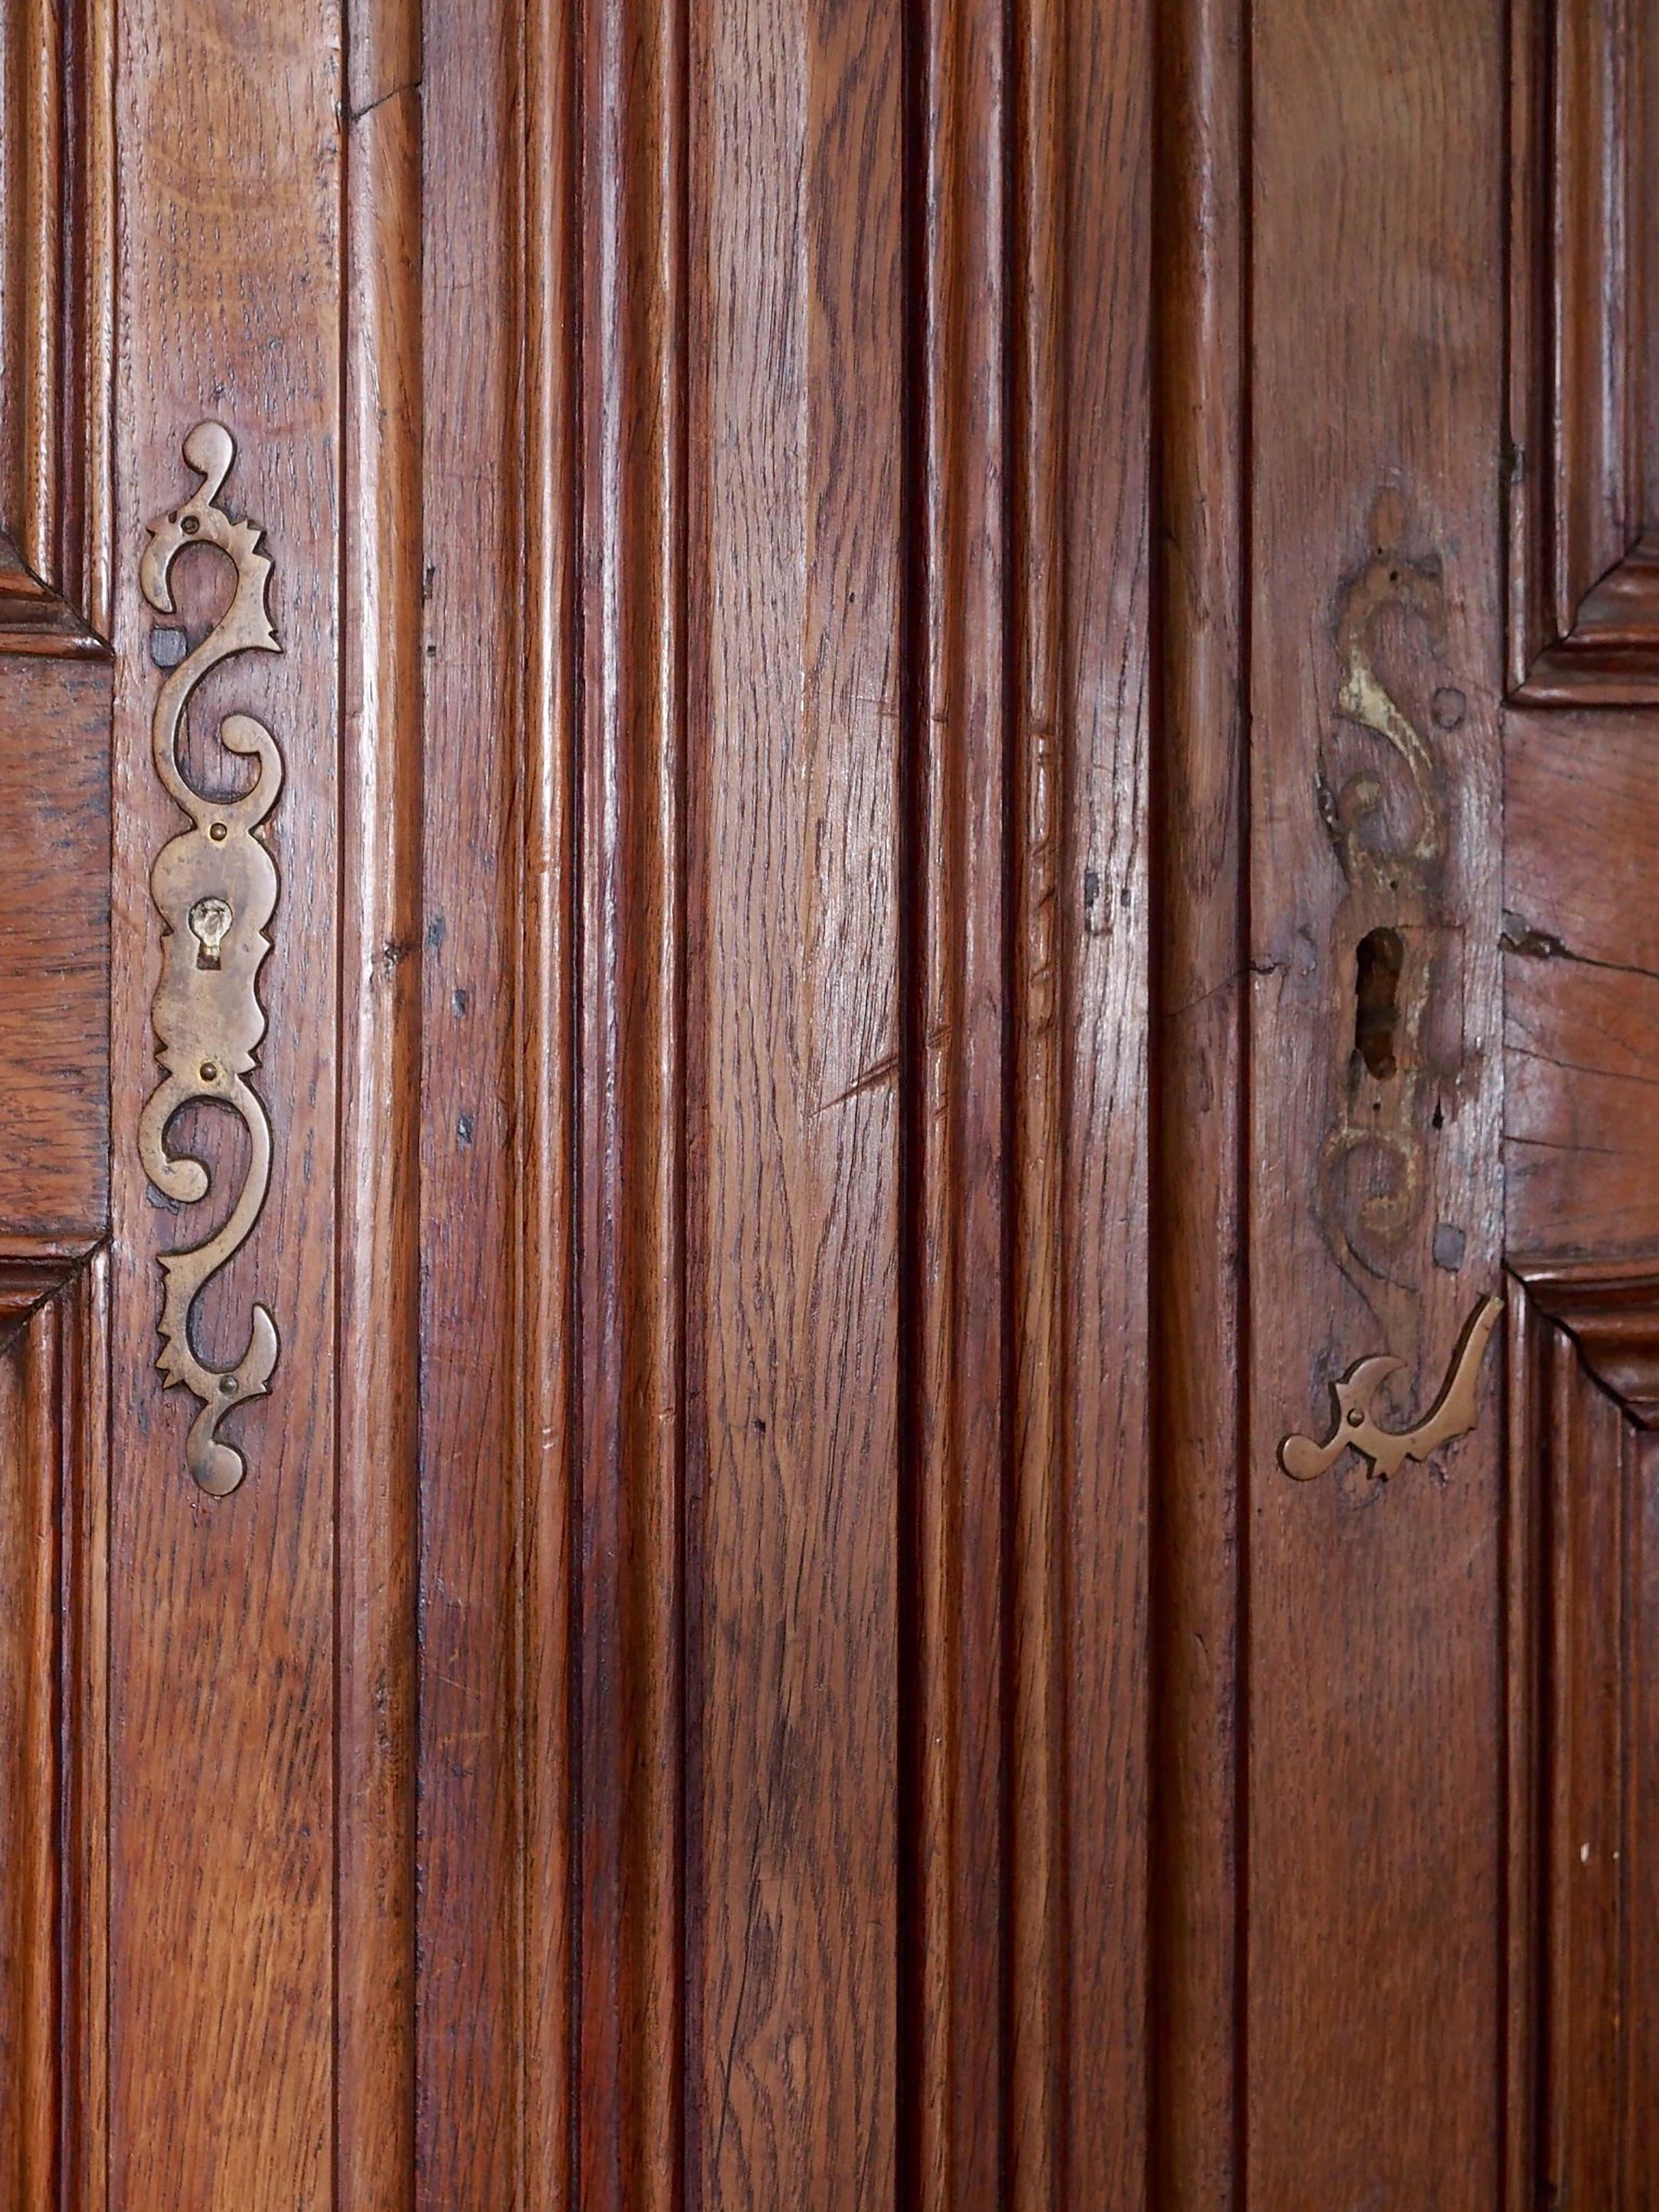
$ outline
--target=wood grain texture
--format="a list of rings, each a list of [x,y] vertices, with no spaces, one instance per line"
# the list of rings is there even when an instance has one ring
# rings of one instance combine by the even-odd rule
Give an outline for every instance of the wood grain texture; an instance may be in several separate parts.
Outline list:
[[[528,531],[519,517],[520,448],[514,425],[521,262],[514,216],[522,179],[513,124],[522,37],[514,13],[479,1],[428,11],[423,33],[422,459],[424,641],[421,1216],[422,1350],[416,2203],[427,2212],[485,2212],[560,2186],[557,2166],[538,2179],[523,2166],[520,2059],[531,1970],[525,1958],[524,1749],[520,1730],[520,1655],[533,1604],[550,1585],[520,1581],[522,1470],[536,1451],[557,1453],[563,1482],[571,1480],[566,1439],[539,1429],[521,1446],[524,1422],[547,1408],[539,1389],[523,1400],[515,1360],[516,1267],[539,1264],[515,1176],[513,1118],[518,1096],[514,974],[529,927],[519,864],[518,605]],[[538,106],[536,124],[559,147],[559,114]],[[531,514],[544,513],[547,489],[532,477]],[[567,1882],[553,1867],[551,1910]],[[556,1301],[556,1249],[545,1263]]]
[[[347,16],[344,261],[343,717],[341,745],[340,1079],[337,1213],[336,1780],[333,2202],[409,2212],[415,2201],[415,1729],[419,1447],[419,1191],[422,705],[420,15],[416,0],[357,0]]]
[[[901,2091],[894,2063],[901,1931],[897,1811],[900,1705],[898,802],[903,693],[902,38],[897,9],[861,0],[849,9],[699,6],[693,14],[690,269],[696,378],[690,408],[690,927],[687,1407],[690,1411],[694,2015],[689,2201],[706,2208],[810,2203],[845,2209],[893,2197]]]
[[[111,1536],[111,2196],[117,2204],[157,2201],[186,2212],[328,2202],[334,2128],[336,1313],[341,535],[342,17],[329,0],[301,0],[279,9],[143,0],[119,11],[117,76],[122,227],[117,514],[113,1073],[113,1403],[118,1410]],[[258,1081],[271,1112],[275,1152],[270,1192],[253,1235],[204,1299],[197,1322],[204,1350],[239,1352],[251,1300],[268,1299],[283,1345],[271,1398],[237,1417],[250,1474],[234,1500],[216,1505],[196,1494],[181,1461],[185,1415],[156,1376],[157,1251],[179,1241],[173,1215],[149,1201],[133,1124],[154,1076],[149,1006],[158,950],[147,881],[153,854],[179,824],[149,763],[149,715],[158,681],[134,568],[148,524],[190,488],[179,445],[193,422],[212,415],[239,441],[228,501],[264,526],[275,568],[270,609],[283,651],[235,661],[204,698],[197,738],[216,777],[229,773],[212,733],[227,708],[254,711],[275,733],[288,773],[268,835],[283,885],[272,952],[261,974],[268,1019]],[[227,587],[214,562],[187,555],[184,621],[207,624]],[[236,1155],[213,1129],[199,1143],[216,1176],[235,1176]]]
[[[54,499],[59,458],[64,230],[61,212],[64,180],[63,27],[58,7],[38,3],[10,5],[3,21],[6,70],[7,276],[4,325],[7,437],[3,449],[9,467],[4,520],[28,567],[45,581],[58,580]]]
[[[582,58],[583,179],[581,283],[580,714],[576,741],[576,1390],[579,1820],[580,2190],[597,2212],[668,2212],[680,2191],[682,2009],[682,1531],[684,1513],[683,1189],[687,1131],[683,1024],[686,507],[684,467],[686,21],[676,0],[607,0],[587,18]]]
[[[112,122],[113,7],[106,0],[9,0],[0,15],[0,204],[5,207],[5,236],[0,243],[0,529],[24,569],[64,611],[57,628],[78,648],[108,635],[114,179]],[[8,649],[3,596],[0,594],[0,653]]]
[[[5,824],[5,863],[0,869],[0,1250],[24,1238],[94,1242],[108,1221],[108,1109],[110,672],[107,665],[18,658],[9,660],[0,732],[0,816]]]
[[[1549,1415],[1539,1360],[1532,1356],[1538,1329],[1523,1280],[1512,1276],[1508,1282],[1504,1328],[1505,1362],[1505,1479],[1502,1540],[1500,1632],[1504,1676],[1501,1761],[1504,1849],[1495,1907],[1500,1917],[1498,2002],[1504,2026],[1499,2049],[1498,2128],[1504,2206],[1528,2206],[1536,2194],[1540,1965],[1537,1909],[1540,1828],[1537,1783],[1540,1766],[1538,1670],[1540,1594],[1536,1483],[1516,1477],[1536,1460],[1540,1426]]]
[[[1437,1480],[1414,1469],[1376,1492],[1345,1479],[1297,1486],[1277,1465],[1279,1441],[1322,1405],[1328,1378],[1385,1347],[1407,1363],[1395,1416],[1427,1398],[1502,1256],[1498,963],[1498,538],[1491,459],[1503,388],[1501,145],[1449,128],[1450,118],[1498,112],[1505,58],[1498,13],[1483,4],[1345,4],[1340,38],[1307,0],[1273,0],[1252,12],[1249,523],[1250,918],[1248,1813],[1243,1879],[1249,1922],[1243,2178],[1251,2203],[1494,2201],[1498,1934],[1491,1904],[1501,1873],[1497,1638],[1500,1434],[1489,1409]],[[1391,1067],[1374,1074],[1356,1046],[1358,942],[1374,927],[1396,930],[1406,957]]]
[[[1520,64],[1490,0],[128,0],[121,24],[113,1184],[102,1231],[100,717],[88,507],[0,569],[0,2205],[744,2208],[1643,2201],[1659,2020],[1636,1963],[1655,1937],[1653,719],[1538,688],[1504,737],[1502,96]],[[267,715],[289,778],[263,1082],[279,1133],[272,1200],[204,1339],[258,1291],[284,1328],[272,1401],[244,1415],[245,1493],[191,1494],[153,1372],[154,1260],[174,1224],[144,1197],[131,1115],[150,1078],[155,924],[144,888],[174,826],[149,775],[149,642],[131,586],[144,522],[177,497],[184,428],[224,417],[242,446],[229,495],[267,527],[285,652],[210,697],[196,744],[228,706]],[[1553,386],[1594,392],[1566,427],[1560,527],[1574,635],[1644,653],[1650,405],[1632,341],[1653,250],[1620,151],[1635,10],[1562,27],[1556,105],[1600,118],[1560,204],[1577,240]],[[1394,1425],[1442,1372],[1458,1328],[1510,1255],[1506,1423],[1493,1376],[1478,1426],[1440,1465],[1301,1488],[1273,1462],[1354,1358],[1406,1360]],[[61,291],[33,421],[73,436],[97,287]],[[106,7],[75,16],[58,70],[66,179],[92,127]],[[101,1300],[112,1302],[113,1519],[103,1528]],[[1395,938],[1382,1060],[1364,947]]]
[[[1154,1664],[1152,1936],[1158,1966],[1151,1987],[1152,2201],[1221,2210],[1238,2202],[1243,2051],[1239,2033],[1246,1966],[1243,1885],[1246,1531],[1241,1371],[1245,1340],[1246,737],[1245,460],[1247,393],[1245,228],[1249,49],[1231,0],[1200,0],[1164,11],[1158,49],[1156,415],[1159,560],[1154,962],[1152,965],[1152,1385]]]
[[[109,2212],[109,1887],[110,1268],[107,1246],[98,1248],[59,1298],[61,1370],[67,1402],[58,1424],[58,1723],[63,1749],[58,1834],[58,2011],[62,2074],[58,2150],[60,2200],[70,2212]]]
[[[1010,1382],[1015,1370],[1007,1269],[1012,1232],[1008,983],[1012,951],[1009,860],[1014,787],[1011,448],[1012,269],[1005,254],[1013,139],[1007,18],[996,5],[931,8],[925,52],[924,456],[920,830],[914,856],[921,907],[917,986],[922,1058],[916,1163],[921,1218],[915,1367],[918,1834],[921,1956],[916,2004],[917,2203],[934,2212],[956,2203],[995,2201],[1010,2130],[1007,1820]]]
[[[1659,2059],[1640,1947],[1650,1937],[1655,1798],[1652,1444],[1627,1407],[1586,1361],[1585,1317],[1616,1306],[1630,1326],[1654,1327],[1653,1289],[1630,1269],[1527,1266],[1520,1270],[1512,1333],[1516,1398],[1506,1635],[1511,1680],[1510,1918],[1518,1935],[1510,1989],[1517,2038],[1509,2069],[1506,2118],[1516,2202],[1530,2203],[1534,2186],[1556,2201],[1639,2202],[1654,2185],[1656,2146],[1650,2118]]]
[[[1121,1296],[1143,1239],[1145,465],[1092,430],[1068,466],[1069,430],[1145,408],[1146,324],[1133,305],[1147,118],[1141,19],[1103,8],[1035,19],[1008,55],[999,16],[939,16],[928,49],[888,6],[794,18],[617,4],[582,18],[448,13],[428,24],[425,1138],[421,2194],[445,2206],[562,2188],[608,2203],[836,2202],[919,2186],[924,2125],[957,2170],[1027,2203],[1139,2185],[1143,2091],[1145,1308]],[[940,1548],[923,1603],[910,1373],[921,1376],[924,1294],[949,1353],[981,1494],[974,1511],[941,1428],[929,1477]],[[902,1195],[921,1169],[928,1054],[961,1126],[925,1170],[956,1255],[933,1291]],[[924,1832],[919,1664],[966,1695]],[[919,2038],[938,1976],[957,1982],[952,2086],[927,2122]],[[956,86],[937,240],[920,179],[934,64]],[[525,678],[509,685],[490,644],[514,558],[521,559]],[[924,1940],[907,1917],[933,1851],[956,1864]],[[932,1021],[915,988],[933,946],[960,1036]],[[529,118],[524,170],[501,195],[515,82]],[[1104,2075],[1083,2063],[1104,2006],[1123,2027]],[[980,1578],[965,1630],[942,1629],[963,1562]],[[976,134],[986,66],[1001,71],[994,144]],[[997,163],[1006,224],[977,201],[984,160]],[[518,192],[532,246],[522,263],[502,247]],[[498,56],[485,108],[473,98],[478,52]],[[491,558],[446,559],[462,523]],[[528,402],[512,416],[517,329]],[[933,774],[939,837],[918,809]]]
[[[1148,852],[1152,453],[1149,420],[1154,9],[1102,0],[1042,16],[1020,57],[1021,210],[1022,253],[1047,273],[1022,337],[1023,475],[1020,587],[1034,596],[1022,681],[1028,796],[1048,776],[1047,817],[1022,833],[1048,849],[1027,863],[1021,934],[1048,908],[1052,936],[1036,935],[1018,983],[1037,1028],[1052,990],[1045,1058],[1018,1058],[1022,1219],[1042,1216],[1045,1266],[1035,1278],[1059,1313],[1040,1333],[1021,1320],[1021,1365],[1050,1358],[1044,1458],[1026,1457],[1021,1495],[1043,1501],[1056,1595],[1036,1580],[1036,1600],[1056,1608],[1042,1670],[1020,1665],[1022,1692],[1060,1736],[1043,1809],[1056,1825],[1047,1894],[1014,1851],[1023,1907],[1058,1950],[1056,2017],[1039,2050],[1051,2073],[1051,2166],[1024,2161],[1024,2187],[1060,2207],[1142,2203],[1148,2193],[1149,1961],[1163,1939],[1149,1931],[1149,1520],[1155,1460],[1149,1448],[1149,974],[1152,923]],[[1023,1964],[1016,1988],[1045,2002],[1053,1986]],[[1052,1079],[1063,1089],[1060,1104],[1032,1104]],[[1045,653],[1054,649],[1061,677],[1051,690]],[[1017,1565],[1016,1588],[1030,1594],[1034,1577]],[[1042,1148],[1060,1147],[1056,1182]]]
[[[0,534],[0,662],[19,653],[75,659],[101,658],[105,650],[101,640],[92,633],[75,609],[33,574],[9,539]]]
[[[1659,45],[1650,10],[1613,0],[1580,8],[1555,0],[1527,0],[1510,15],[1510,337],[1507,496],[1510,542],[1510,683],[1519,698],[1539,704],[1652,702],[1659,695],[1659,584],[1650,534],[1659,516],[1654,496],[1659,459],[1652,340],[1656,301],[1650,204],[1659,148],[1652,121]]]
[[[1507,1237],[1511,1250],[1529,1256],[1637,1256],[1659,1249],[1659,1127],[1652,1108],[1659,1068],[1653,1041],[1659,1012],[1659,926],[1646,854],[1659,830],[1659,778],[1654,774],[1656,723],[1646,714],[1516,714],[1506,720],[1504,924]]]
[[[49,2202],[70,2212],[103,2212],[107,2136],[106,1943],[106,1269],[102,1252],[75,1268],[0,1350],[0,2203],[21,2212]]]
[[[57,1684],[58,1413],[63,1398],[58,1314],[49,1305],[39,1310],[0,1365],[0,1587],[5,1590],[3,1653],[0,1653],[0,1741],[7,1747],[0,1790],[0,1864],[4,1869],[0,1943],[0,2201],[18,2212],[50,2201],[55,2193],[60,2081],[56,1860],[60,1747],[54,1718]]]
[[[526,117],[523,237],[525,664],[520,793],[523,903],[515,980],[517,1180],[521,1206],[514,1256],[520,1432],[518,1680],[522,1750],[519,1899],[521,1931],[520,2202],[573,2200],[580,2172],[574,2128],[574,1704],[570,1663],[574,1617],[573,1304],[574,947],[574,724],[579,684],[574,648],[580,532],[577,507],[578,271],[573,246],[580,216],[575,16],[557,0],[541,0],[525,15],[522,92]]]

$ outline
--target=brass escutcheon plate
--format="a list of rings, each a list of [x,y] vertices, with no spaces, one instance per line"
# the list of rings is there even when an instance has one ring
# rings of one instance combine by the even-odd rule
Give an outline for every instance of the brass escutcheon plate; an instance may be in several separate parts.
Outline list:
[[[196,493],[153,525],[139,574],[145,598],[159,615],[173,615],[172,563],[190,545],[211,545],[234,564],[235,593],[208,635],[170,666],[152,713],[152,751],[156,776],[192,825],[165,845],[152,866],[151,893],[164,925],[161,973],[152,1015],[164,1077],[144,1106],[139,1127],[139,1156],[150,1182],[174,1202],[196,1205],[207,1197],[210,1178],[202,1161],[168,1151],[168,1127],[182,1108],[199,1101],[222,1105],[240,1116],[252,1151],[243,1187],[222,1228],[203,1243],[159,1255],[165,1282],[157,1365],[169,1385],[184,1385],[201,1403],[186,1439],[186,1462],[196,1483],[215,1498],[234,1491],[246,1472],[242,1453],[217,1437],[220,1422],[240,1404],[267,1394],[280,1347],[276,1322],[264,1304],[254,1303],[248,1346],[233,1367],[213,1368],[198,1357],[191,1340],[191,1314],[201,1290],[250,1236],[264,1201],[270,1170],[271,1134],[264,1104],[247,1081],[266,1024],[256,987],[279,890],[276,867],[258,832],[280,791],[283,763],[271,732],[251,714],[229,714],[220,725],[223,744],[258,764],[252,789],[228,798],[201,793],[185,780],[178,751],[189,698],[210,671],[241,653],[281,651],[267,609],[271,565],[257,525],[233,520],[216,503],[235,454],[230,432],[214,421],[198,423],[183,443],[184,459],[203,481]]]

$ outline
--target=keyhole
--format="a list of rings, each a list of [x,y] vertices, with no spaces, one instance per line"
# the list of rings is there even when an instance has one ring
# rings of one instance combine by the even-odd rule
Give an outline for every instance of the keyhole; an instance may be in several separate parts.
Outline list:
[[[1398,987],[1403,966],[1404,942],[1398,931],[1377,927],[1359,939],[1356,953],[1356,984],[1355,1047],[1371,1077],[1384,1080],[1396,1073],[1395,1031],[1398,1017]]]
[[[212,896],[199,899],[190,910],[187,918],[189,929],[198,940],[197,969],[218,970],[221,966],[221,945],[233,922],[233,911],[228,902],[222,897]]]

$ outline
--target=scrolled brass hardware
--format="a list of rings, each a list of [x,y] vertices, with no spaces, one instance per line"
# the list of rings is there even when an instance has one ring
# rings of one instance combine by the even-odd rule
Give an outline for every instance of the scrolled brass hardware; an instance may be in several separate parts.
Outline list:
[[[1349,1447],[1366,1460],[1373,1477],[1391,1477],[1407,1459],[1423,1462],[1442,1444],[1472,1431],[1477,1420],[1477,1376],[1485,1349],[1504,1306],[1501,1292],[1486,1296],[1466,1324],[1438,1398],[1425,1419],[1406,1432],[1383,1430],[1371,1415],[1371,1404],[1384,1378],[1404,1367],[1405,1362],[1387,1353],[1363,1358],[1332,1386],[1336,1408],[1336,1426],[1322,1444],[1303,1434],[1291,1434],[1280,1443],[1279,1457],[1285,1473],[1301,1482],[1324,1474]]]
[[[271,732],[251,714],[228,714],[220,726],[223,744],[258,764],[252,788],[229,797],[203,794],[185,780],[178,750],[190,696],[209,671],[244,651],[280,652],[266,603],[272,568],[259,526],[233,520],[217,503],[236,451],[230,433],[216,422],[201,422],[183,441],[184,459],[203,481],[196,493],[153,525],[139,571],[144,598],[159,615],[174,614],[169,577],[175,557],[190,545],[210,545],[231,559],[237,574],[233,599],[206,637],[169,665],[151,716],[152,757],[158,779],[193,826],[165,844],[151,869],[151,894],[163,921],[163,968],[151,1012],[165,1077],[145,1103],[138,1131],[139,1154],[149,1181],[173,1201],[194,1205],[207,1196],[210,1177],[203,1162],[167,1150],[167,1127],[180,1109],[198,1101],[225,1106],[240,1116],[250,1138],[250,1161],[240,1194],[218,1232],[201,1244],[159,1255],[165,1281],[157,1365],[169,1386],[182,1384],[201,1402],[186,1438],[186,1462],[198,1486],[216,1498],[234,1491],[246,1470],[241,1453],[216,1437],[220,1422],[238,1405],[267,1394],[280,1347],[276,1322],[264,1304],[254,1303],[248,1346],[231,1368],[215,1369],[198,1358],[191,1342],[191,1313],[202,1288],[248,1238],[265,1200],[271,1158],[271,1130],[261,1100],[244,1078],[255,1067],[266,1021],[255,988],[280,887],[275,864],[258,834],[280,791],[283,763]]]

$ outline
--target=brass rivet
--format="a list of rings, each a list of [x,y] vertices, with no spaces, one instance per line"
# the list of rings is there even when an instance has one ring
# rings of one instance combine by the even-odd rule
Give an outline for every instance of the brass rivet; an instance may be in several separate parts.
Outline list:
[[[186,514],[181,520],[180,526],[185,534],[195,535],[200,529],[200,520],[196,516]]]
[[[216,822],[210,825],[210,835],[214,841],[222,842],[228,836],[228,825],[222,822]]]
[[[233,1395],[238,1387],[238,1378],[234,1373],[221,1376],[219,1386],[222,1394],[228,1395]]]
[[[218,1074],[217,1064],[210,1060],[201,1063],[200,1073],[201,1079],[204,1082],[210,1083],[216,1080]]]

